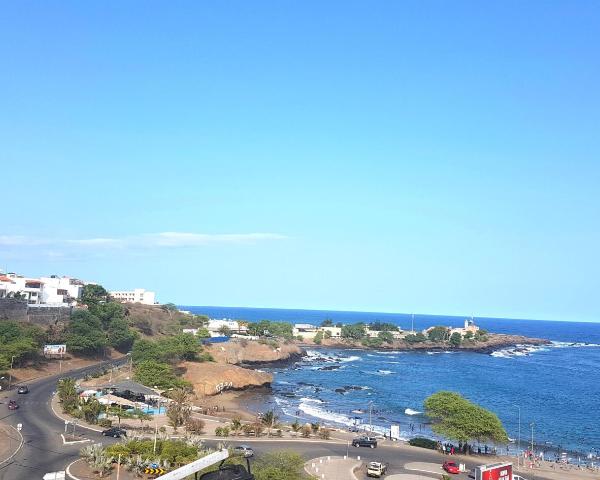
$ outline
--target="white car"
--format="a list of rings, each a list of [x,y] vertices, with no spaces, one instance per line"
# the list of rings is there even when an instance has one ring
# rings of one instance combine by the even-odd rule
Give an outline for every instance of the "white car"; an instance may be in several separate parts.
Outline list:
[[[370,477],[381,478],[387,471],[387,464],[380,462],[370,462],[367,467],[367,476]]]
[[[513,480],[526,480],[525,478],[518,475],[513,475]]]
[[[233,452],[236,454],[241,455],[247,458],[247,457],[251,457],[255,454],[252,448],[246,445],[240,445],[233,448]]]

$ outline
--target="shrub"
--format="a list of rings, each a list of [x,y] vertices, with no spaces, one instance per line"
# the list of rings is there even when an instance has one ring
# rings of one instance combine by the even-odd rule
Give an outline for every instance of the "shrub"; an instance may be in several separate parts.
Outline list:
[[[195,418],[191,418],[186,421],[185,427],[186,431],[191,433],[200,434],[204,433],[205,423],[203,420]]]
[[[98,426],[102,428],[108,428],[112,427],[112,420],[105,418],[103,418],[98,420]]]
[[[301,436],[305,438],[309,438],[312,432],[311,426],[307,425],[304,425],[301,430]]]
[[[437,442],[434,440],[422,437],[416,437],[409,440],[409,445],[418,447],[423,448],[435,450],[437,449]]]
[[[327,428],[321,428],[318,433],[319,438],[320,438],[324,440],[329,440],[331,437],[331,430]]]
[[[315,344],[320,345],[322,342],[323,338],[323,334],[320,330],[315,336],[313,340]]]
[[[215,435],[219,437],[228,437],[230,433],[230,429],[227,427],[217,427],[215,430]]]

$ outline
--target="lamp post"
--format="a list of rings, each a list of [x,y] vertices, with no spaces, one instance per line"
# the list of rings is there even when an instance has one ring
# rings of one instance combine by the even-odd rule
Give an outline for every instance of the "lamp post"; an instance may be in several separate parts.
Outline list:
[[[10,392],[12,380],[12,372],[15,355],[14,354],[11,358],[10,368],[9,375],[8,389]]]
[[[530,425],[531,429],[531,450],[532,456],[534,453],[534,425],[536,425],[532,422]]]
[[[371,400],[369,403],[369,429],[370,435],[372,432],[372,407],[373,403]]]
[[[514,405],[518,410],[518,429],[517,450],[517,458],[518,466],[520,466],[520,453],[521,433],[521,409],[519,405]]]

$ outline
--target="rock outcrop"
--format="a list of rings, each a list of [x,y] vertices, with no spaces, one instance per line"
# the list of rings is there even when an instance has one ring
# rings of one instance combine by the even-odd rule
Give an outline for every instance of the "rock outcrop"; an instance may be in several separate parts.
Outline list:
[[[238,365],[262,365],[267,364],[271,365],[298,361],[305,354],[304,350],[297,345],[292,343],[287,344],[283,343],[272,344],[267,342],[263,343],[257,341],[241,339],[237,339],[224,343],[212,345],[206,349],[213,357],[217,362]]]
[[[186,370],[182,377],[192,383],[196,394],[209,396],[218,394],[223,391],[234,390],[243,390],[260,387],[269,387],[274,377],[271,374],[261,371],[243,368],[235,365],[209,362],[198,363],[194,362],[185,362],[179,366]]]

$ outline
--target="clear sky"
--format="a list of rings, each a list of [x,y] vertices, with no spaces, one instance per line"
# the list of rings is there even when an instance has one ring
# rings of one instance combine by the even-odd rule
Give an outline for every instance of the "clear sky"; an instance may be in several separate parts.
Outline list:
[[[225,1],[113,1],[7,2],[0,13],[0,178],[1,184],[0,267],[30,275],[66,274],[100,282],[110,289],[148,288],[157,291],[159,300],[184,304],[337,309],[600,321],[600,2],[594,1]]]

